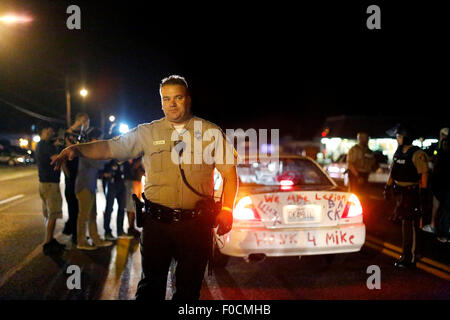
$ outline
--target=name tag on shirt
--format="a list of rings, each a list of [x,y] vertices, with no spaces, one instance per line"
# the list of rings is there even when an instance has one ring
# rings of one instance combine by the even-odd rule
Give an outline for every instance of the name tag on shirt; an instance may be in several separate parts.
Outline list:
[[[165,140],[160,140],[156,141],[153,141],[153,145],[164,145],[165,144]]]

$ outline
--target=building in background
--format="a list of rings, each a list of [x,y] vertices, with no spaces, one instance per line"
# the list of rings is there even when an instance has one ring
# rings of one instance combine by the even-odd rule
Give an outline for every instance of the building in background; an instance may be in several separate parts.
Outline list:
[[[378,170],[369,176],[369,182],[380,183],[386,183],[389,176],[389,167],[392,161],[393,156],[398,146],[396,138],[388,135],[387,130],[394,127],[397,123],[406,123],[416,129],[417,136],[421,138],[415,140],[412,144],[423,148],[430,156],[436,148],[439,140],[435,137],[439,134],[439,125],[432,122],[427,122],[422,119],[400,119],[396,117],[366,116],[343,116],[330,117],[326,119],[323,126],[314,138],[315,141],[320,141],[320,151],[317,155],[317,161],[325,168],[332,178],[347,185],[347,170],[346,157],[350,148],[357,143],[356,137],[358,132],[363,131],[369,133],[369,148],[374,152],[380,166]]]

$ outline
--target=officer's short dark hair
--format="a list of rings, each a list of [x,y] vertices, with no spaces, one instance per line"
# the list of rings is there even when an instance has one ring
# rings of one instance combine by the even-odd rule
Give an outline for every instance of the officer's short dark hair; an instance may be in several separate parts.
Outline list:
[[[189,90],[187,82],[184,77],[177,75],[172,75],[163,79],[162,80],[160,84],[160,91],[162,87],[166,85],[180,85],[185,87],[188,93],[189,93]]]

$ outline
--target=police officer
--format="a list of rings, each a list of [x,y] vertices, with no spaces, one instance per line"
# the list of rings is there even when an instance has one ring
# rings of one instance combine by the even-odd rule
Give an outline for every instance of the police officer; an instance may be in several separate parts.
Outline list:
[[[365,191],[368,183],[368,177],[371,172],[377,169],[377,163],[374,152],[368,148],[369,137],[366,132],[359,132],[357,135],[357,139],[358,143],[353,146],[349,151],[347,156],[347,160],[349,180],[349,191],[361,195],[361,193]]]
[[[177,260],[176,277],[176,290],[172,299],[194,300],[199,299],[201,285],[212,243],[211,226],[218,226],[217,234],[222,235],[231,230],[233,220],[232,211],[237,190],[236,157],[234,149],[217,126],[212,123],[193,116],[191,112],[191,99],[186,81],[181,76],[171,76],[162,80],[160,87],[162,106],[165,117],[148,124],[143,124],[131,131],[115,139],[72,146],[63,150],[55,161],[57,168],[65,159],[71,159],[77,155],[94,159],[107,159],[114,158],[124,160],[141,156],[146,170],[145,196],[151,204],[150,213],[145,215],[141,240],[142,268],[143,273],[136,295],[136,299],[144,299],[163,300],[165,296],[168,270],[173,257]],[[220,172],[223,178],[223,205],[212,223],[198,207],[203,199],[201,195],[212,195],[214,191],[214,168]],[[216,147],[209,153],[214,161],[206,161],[202,156],[203,150],[212,144]],[[183,152],[178,149],[180,139],[187,144]],[[184,179],[178,164],[181,159]],[[188,187],[186,180],[192,188]]]
[[[421,213],[422,199],[426,193],[428,174],[427,154],[419,148],[412,145],[413,137],[411,130],[404,126],[399,126],[396,131],[397,141],[399,146],[394,155],[390,176],[387,183],[385,193],[389,194],[388,188],[393,188],[395,197],[396,206],[395,211],[402,223],[402,249],[403,253],[399,260],[396,261],[394,265],[400,268],[415,266],[417,258],[418,246],[418,236]]]

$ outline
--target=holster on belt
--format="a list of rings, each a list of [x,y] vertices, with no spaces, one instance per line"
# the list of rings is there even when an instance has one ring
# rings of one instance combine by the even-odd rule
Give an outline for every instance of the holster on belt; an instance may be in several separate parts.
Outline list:
[[[216,248],[215,243],[215,233],[213,228],[216,227],[215,220],[221,209],[221,202],[216,202],[213,197],[206,197],[196,203],[196,209],[201,210],[204,221],[206,225],[210,228],[211,232],[211,238],[212,244],[210,247],[210,252],[208,260],[209,260],[208,265],[208,275],[211,277],[214,265],[213,260],[214,262],[214,256]]]
[[[137,227],[141,228],[143,227],[144,217],[144,213],[143,211],[144,207],[144,203],[141,201],[139,199],[136,194],[133,194],[132,197],[135,204],[136,218],[136,223]],[[141,195],[144,197],[144,194]]]
[[[202,214],[201,215],[207,225],[212,228],[215,227],[215,221],[216,217],[220,211],[221,206],[219,202],[215,202],[213,198],[209,198],[204,198],[198,201],[197,202],[195,208],[202,212]]]

